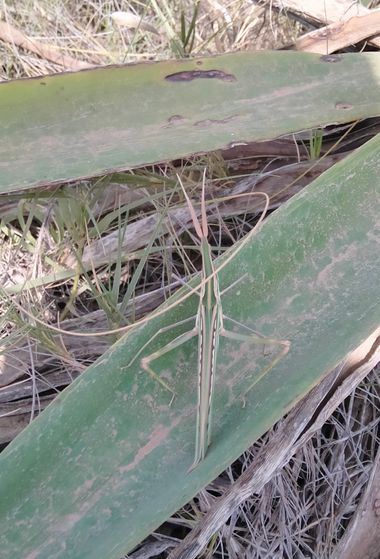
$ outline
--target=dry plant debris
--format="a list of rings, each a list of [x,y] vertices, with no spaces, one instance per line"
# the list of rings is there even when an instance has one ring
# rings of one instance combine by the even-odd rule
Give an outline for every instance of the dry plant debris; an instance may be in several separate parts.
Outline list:
[[[379,131],[379,119],[357,125],[343,140],[344,129],[335,127],[323,131],[323,146],[315,162],[310,156],[313,133],[241,147],[223,154],[210,154],[208,158],[141,170],[100,184],[95,180],[28,194],[18,199],[0,198],[0,269],[1,285],[9,291],[2,296],[3,315],[1,337],[4,351],[0,357],[0,443],[6,444],[90,363],[105,351],[115,338],[87,339],[86,343],[66,336],[57,339],[22,316],[10,302],[9,293],[16,293],[16,301],[66,330],[99,330],[133,320],[154,309],[198,267],[180,245],[185,232],[178,227],[178,214],[185,224],[188,217],[176,196],[167,204],[176,171],[184,174],[191,189],[197,182],[200,166],[207,164],[212,176],[213,198],[255,186],[271,195],[272,210],[359,144]],[[129,556],[134,559],[166,557],[188,530],[194,527],[193,542],[204,533],[207,557],[242,557],[262,559],[352,557],[378,520],[366,517],[366,526],[355,513],[356,507],[365,512],[368,479],[379,490],[378,456],[379,372],[377,367],[338,402],[316,431],[303,439],[265,481],[228,512],[212,537],[205,537],[210,510],[221,511],[226,495],[236,492],[245,472],[259,469],[257,465],[292,417],[279,423],[212,484]],[[240,50],[276,48],[294,44],[300,49],[316,37],[296,38],[311,25],[332,26],[314,33],[317,37],[343,28],[343,40],[334,49],[370,36],[345,33],[364,20],[374,35],[378,16],[355,2],[317,2],[284,1],[208,0],[200,3],[191,53],[182,48],[178,30],[181,13],[190,21],[194,10],[194,2],[161,2],[105,1],[44,0],[9,3],[0,1],[0,49],[2,57],[1,80],[32,76],[99,65],[130,62]],[[224,220],[220,227],[215,220],[214,245],[219,246],[245,234],[257,210],[231,202],[212,205]],[[121,288],[112,300],[112,279],[116,269]],[[79,199],[79,211],[68,226],[67,217]],[[121,25],[116,13],[130,13],[129,24]],[[136,292],[123,299],[131,282],[136,280]],[[113,265],[100,256],[105,249],[114,256]],[[166,227],[159,236],[155,227],[161,218]],[[303,17],[302,24],[289,17],[290,10]],[[146,261],[138,278],[134,275],[142,257]],[[360,542],[350,527],[352,517]],[[155,234],[149,254],[143,253]],[[118,233],[124,228],[126,244]],[[329,53],[333,47],[332,39],[326,48]]]

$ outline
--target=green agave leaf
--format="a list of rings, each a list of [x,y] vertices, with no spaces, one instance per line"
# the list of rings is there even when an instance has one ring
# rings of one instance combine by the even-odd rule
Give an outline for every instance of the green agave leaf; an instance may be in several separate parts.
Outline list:
[[[380,72],[380,60],[377,53],[318,56],[312,53],[278,52],[236,53],[202,59],[160,62],[98,69],[9,82],[0,84],[0,120],[3,132],[0,142],[0,193],[60,181],[89,176],[175,158],[197,152],[205,152],[252,140],[269,139],[283,134],[334,122],[343,122],[380,114],[378,87]]]
[[[222,340],[218,358],[212,443],[205,461],[190,473],[186,473],[193,460],[195,429],[197,346],[196,339],[156,361],[155,367],[177,392],[177,397],[169,408],[170,395],[139,368],[138,360],[128,368],[132,356],[161,328],[196,312],[197,298],[191,297],[168,312],[129,332],[67,389],[23,432],[9,446],[0,457],[0,549],[4,558],[53,559],[116,559],[132,548],[220,472],[306,393],[352,349],[360,344],[378,325],[380,312],[379,282],[380,138],[376,137],[344,161],[336,165],[269,218],[255,237],[220,272],[220,284],[225,288],[244,274],[243,280],[223,295],[224,312],[236,320],[269,336],[292,341],[289,354],[247,394],[244,408],[241,397],[269,355],[253,345]],[[180,333],[178,328],[165,333],[149,345],[150,353]]]

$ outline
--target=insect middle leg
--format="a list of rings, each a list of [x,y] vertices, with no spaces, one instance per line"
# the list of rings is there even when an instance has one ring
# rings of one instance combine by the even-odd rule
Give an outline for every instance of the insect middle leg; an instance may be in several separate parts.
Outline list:
[[[190,330],[179,335],[173,340],[158,350],[149,355],[142,357],[140,362],[142,369],[148,373],[151,377],[172,394],[172,396],[169,404],[170,406],[175,396],[175,392],[151,367],[151,362],[178,347],[194,337],[198,334],[198,330],[195,327]],[[161,328],[142,346],[127,366],[128,367],[132,365],[138,357],[142,354],[146,347],[152,343],[157,337],[166,332],[191,321],[195,321],[196,316],[193,316]]]

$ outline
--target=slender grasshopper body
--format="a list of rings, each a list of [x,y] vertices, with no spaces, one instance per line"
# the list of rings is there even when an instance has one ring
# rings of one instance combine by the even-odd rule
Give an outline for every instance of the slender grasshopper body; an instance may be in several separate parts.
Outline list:
[[[205,458],[206,452],[211,440],[211,428],[212,424],[211,417],[217,355],[220,335],[223,330],[223,316],[218,277],[215,271],[212,259],[211,250],[208,240],[208,228],[204,197],[205,181],[203,181],[202,192],[202,220],[200,224],[185,190],[183,189],[192,219],[195,230],[200,240],[200,246],[202,258],[202,280],[198,311],[196,319],[195,329],[198,334],[198,397],[195,454],[192,469]]]
[[[213,398],[218,349],[220,336],[226,337],[238,341],[249,341],[256,344],[265,345],[271,344],[281,346],[279,354],[262,370],[260,374],[250,386],[247,392],[266,374],[270,371],[289,350],[290,344],[287,340],[278,340],[264,337],[259,333],[223,315],[221,296],[219,288],[218,271],[214,266],[211,253],[211,249],[208,239],[208,228],[205,204],[205,174],[204,172],[202,188],[201,221],[199,221],[193,206],[178,176],[178,180],[185,196],[195,231],[199,239],[202,259],[202,267],[198,309],[196,317],[191,317],[159,330],[139,351],[132,361],[138,356],[153,339],[157,336],[179,324],[183,324],[195,319],[195,324],[193,328],[177,337],[157,351],[141,359],[141,367],[164,387],[172,393],[173,399],[175,394],[167,383],[161,379],[151,367],[151,362],[196,336],[198,337],[198,396],[195,447],[194,461],[189,471],[195,468],[205,457],[211,441],[212,415]],[[241,196],[263,196],[266,202],[264,211],[254,229],[262,220],[267,210],[269,203],[269,198],[265,193],[255,192]],[[228,320],[244,329],[245,333],[234,331],[226,330],[224,326],[224,319]],[[247,237],[253,236],[253,229]]]

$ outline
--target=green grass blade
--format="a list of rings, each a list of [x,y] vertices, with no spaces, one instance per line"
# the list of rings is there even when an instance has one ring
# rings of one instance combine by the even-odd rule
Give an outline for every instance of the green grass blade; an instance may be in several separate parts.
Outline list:
[[[67,389],[24,431],[13,441],[0,457],[0,547],[3,558],[26,557],[42,559],[119,559],[213,478],[277,420],[353,348],[357,346],[378,326],[380,311],[379,282],[380,270],[378,225],[380,212],[379,180],[380,162],[380,139],[379,135],[327,172],[269,218],[255,237],[220,273],[221,288],[228,286],[245,272],[246,278],[223,296],[223,309],[233,318],[270,336],[290,340],[292,344],[289,354],[248,394],[245,409],[240,398],[268,357],[253,347],[224,340],[220,344],[215,393],[213,440],[205,460],[190,474],[186,473],[193,459],[195,433],[197,348],[196,340],[156,361],[156,368],[177,392],[177,397],[170,408],[168,393],[141,371],[137,362],[127,370],[125,366],[141,346],[161,327],[194,314],[198,302],[195,296],[146,324],[135,328]],[[178,329],[165,334],[149,352],[178,335]]]
[[[0,143],[0,194],[52,182],[102,174],[111,170],[124,169],[231,146],[237,143],[271,138],[287,133],[335,122],[343,122],[380,114],[379,80],[380,60],[377,53],[369,53],[321,56],[304,52],[269,52],[237,53],[194,60],[169,61],[104,68],[8,82],[0,84],[0,117],[3,133]]]

